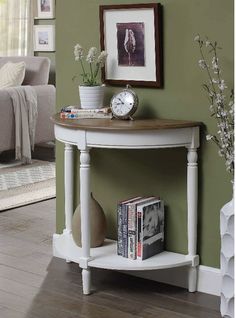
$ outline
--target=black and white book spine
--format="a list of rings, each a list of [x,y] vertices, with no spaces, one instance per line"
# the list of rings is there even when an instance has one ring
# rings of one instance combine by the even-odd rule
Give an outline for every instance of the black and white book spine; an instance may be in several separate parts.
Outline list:
[[[141,241],[140,248],[140,259],[144,260],[163,251],[164,247],[164,204],[162,200],[158,200],[151,203],[142,206],[141,221],[141,232],[140,243]]]
[[[155,197],[144,197],[137,200],[127,204],[128,206],[128,258],[132,259],[136,259],[137,255],[137,215],[136,211],[137,205],[151,200]]]
[[[122,256],[126,258],[128,258],[128,203],[131,203],[136,201],[137,200],[141,199],[141,197],[135,197],[123,203],[122,207],[123,227],[122,226],[123,232],[123,243],[122,241],[123,248],[123,252]]]
[[[122,204],[122,241],[123,251],[122,256],[126,258],[128,257],[128,208],[126,204]]]
[[[136,205],[135,203],[133,204],[128,204],[128,258],[132,259],[136,259]]]
[[[155,235],[151,232],[155,230],[154,227],[156,226],[157,220],[157,215],[155,211],[153,213],[153,208],[156,203],[160,204],[160,200],[159,198],[155,198],[147,201],[143,204],[137,205],[137,259],[141,260],[144,259],[143,253],[144,245],[144,231],[150,231],[151,235]],[[145,209],[147,209],[147,211],[145,214]],[[148,257],[144,257],[146,258],[150,257],[149,255]],[[144,220],[145,217],[145,222]],[[146,222],[145,224],[143,223]]]
[[[137,213],[137,242],[136,244],[137,248],[137,252],[136,257],[137,259],[141,259],[141,250],[142,252],[141,237],[142,234],[141,227],[142,213],[139,208],[136,213]]]
[[[123,251],[123,246],[122,241],[123,243],[122,230],[122,205],[120,202],[117,206],[117,253],[118,255],[122,255]]]
[[[119,202],[117,206],[117,254],[122,256],[125,254],[124,250],[128,248],[124,246],[127,244],[127,238],[125,238],[125,234],[123,234],[124,221],[127,225],[127,223],[124,218],[123,213],[125,203],[131,202],[140,198],[141,197],[135,197]]]

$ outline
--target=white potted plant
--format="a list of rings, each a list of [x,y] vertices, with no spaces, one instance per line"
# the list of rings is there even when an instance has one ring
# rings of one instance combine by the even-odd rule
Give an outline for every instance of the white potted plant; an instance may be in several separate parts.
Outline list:
[[[219,151],[219,155],[225,159],[226,170],[232,174],[232,179],[234,176],[234,95],[233,90],[229,91],[224,79],[222,77],[222,72],[217,54],[219,48],[217,42],[213,42],[208,39],[202,40],[198,34],[194,40],[199,44],[201,59],[198,61],[200,68],[207,72],[208,82],[203,85],[203,87],[206,91],[210,102],[210,108],[211,117],[215,118],[217,127],[217,135],[208,134],[206,137],[207,140],[212,141],[218,146]],[[234,197],[230,202],[226,203],[222,208],[220,212],[220,224],[221,246],[220,260],[222,277],[221,294],[221,303],[220,308],[222,317],[234,318]],[[207,60],[205,52],[207,50],[209,55]]]
[[[101,85],[98,81],[97,76],[98,78],[99,69],[105,66],[105,62],[107,57],[107,52],[103,51],[97,56],[98,51],[96,47],[91,47],[88,52],[88,53],[85,59],[84,54],[84,50],[80,44],[75,44],[74,51],[75,61],[79,62],[81,67],[82,73],[80,74],[83,80],[83,84],[79,86],[79,92],[80,98],[81,108],[99,108],[103,107],[103,102],[105,85]],[[84,59],[88,63],[87,68],[88,66],[88,72],[84,65]],[[73,77],[73,81],[77,76],[77,75]]]

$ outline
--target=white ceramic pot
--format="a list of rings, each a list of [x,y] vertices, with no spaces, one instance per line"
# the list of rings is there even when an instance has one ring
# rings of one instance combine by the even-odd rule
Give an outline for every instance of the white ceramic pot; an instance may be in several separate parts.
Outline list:
[[[79,92],[81,108],[86,109],[92,109],[101,108],[103,107],[104,93],[105,89],[105,85],[97,86],[81,86],[83,85],[79,86]]]
[[[221,253],[220,258],[222,279],[221,292],[221,302],[220,309],[222,317],[233,318],[234,316],[234,201],[233,199],[223,206],[220,212],[220,223],[221,245]]]

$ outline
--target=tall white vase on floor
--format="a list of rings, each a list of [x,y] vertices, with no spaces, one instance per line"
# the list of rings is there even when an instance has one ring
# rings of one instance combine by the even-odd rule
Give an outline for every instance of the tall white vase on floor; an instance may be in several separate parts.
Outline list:
[[[221,253],[220,257],[221,267],[222,280],[221,293],[221,302],[220,309],[222,317],[229,318],[234,318],[234,199],[233,199],[223,206],[220,212],[220,223],[221,245]]]

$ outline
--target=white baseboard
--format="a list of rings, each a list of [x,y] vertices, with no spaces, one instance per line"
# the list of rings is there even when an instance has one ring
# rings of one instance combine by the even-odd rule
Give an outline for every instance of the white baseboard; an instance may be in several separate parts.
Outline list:
[[[141,271],[137,272],[133,271],[126,271],[125,273],[135,276],[144,278],[172,285],[185,288],[188,288],[188,267],[179,267],[177,268],[165,269],[161,270],[151,271]],[[200,265],[198,268],[198,276],[197,291],[209,294],[218,296],[220,295],[221,281],[221,276],[220,269]]]
[[[220,296],[221,287],[222,277],[220,269],[201,265],[200,264],[199,269],[198,285],[197,287],[198,291],[218,296]]]

